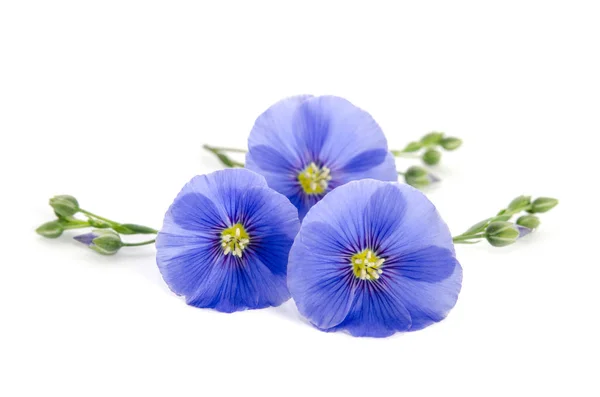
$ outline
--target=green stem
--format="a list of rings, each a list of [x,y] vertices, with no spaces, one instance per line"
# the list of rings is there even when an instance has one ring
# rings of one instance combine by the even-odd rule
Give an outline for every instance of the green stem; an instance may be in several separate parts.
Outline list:
[[[111,228],[118,232],[122,234],[150,234],[152,233],[157,234],[158,230],[149,227],[138,225],[123,224],[106,218],[95,214],[83,209],[80,209],[80,212],[87,216],[107,223]],[[90,222],[85,222],[89,226],[93,226],[88,223]],[[133,226],[137,226],[136,230]],[[79,222],[84,222],[83,220]],[[141,230],[146,229],[148,230]]]
[[[113,225],[120,225],[119,223],[100,216],[92,213],[88,211],[83,209],[79,209],[80,212],[88,216],[88,217],[92,217],[106,222]]]
[[[223,151],[246,152],[240,149],[224,148],[219,148],[210,146],[205,144],[203,147],[205,149],[216,155],[223,165],[227,167],[233,168],[238,167],[244,167],[244,163],[238,162],[232,159],[223,153]]]
[[[64,231],[65,230],[78,229],[90,227],[89,223],[85,222],[84,223],[78,224],[74,224],[66,225],[62,227]]]
[[[417,152],[407,152],[403,150],[392,150],[391,152],[395,157],[399,157],[416,158],[420,157],[420,154]]]
[[[468,240],[471,240],[485,237],[485,233],[475,233],[477,234],[472,234],[466,235],[464,234],[453,237],[453,242],[456,243],[462,243]]]
[[[210,146],[205,144],[203,147],[208,150],[211,151],[217,151],[224,152],[222,151],[229,152],[241,153],[245,153],[248,151],[244,149],[234,148],[218,147]]]
[[[155,243],[156,239],[152,239],[152,240],[145,241],[137,243],[123,243],[122,246],[129,247],[133,247],[147,245]]]

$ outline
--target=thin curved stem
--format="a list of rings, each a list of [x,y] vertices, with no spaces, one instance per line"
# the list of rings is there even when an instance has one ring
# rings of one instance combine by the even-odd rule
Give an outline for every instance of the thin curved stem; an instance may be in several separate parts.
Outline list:
[[[122,245],[125,247],[133,247],[147,245],[155,243],[156,239],[152,239],[152,240],[145,241],[137,243],[123,243]]]
[[[80,212],[90,217],[96,218],[96,219],[104,221],[110,224],[117,225],[119,225],[119,223],[103,217],[92,213],[88,211],[83,209],[79,209]]]

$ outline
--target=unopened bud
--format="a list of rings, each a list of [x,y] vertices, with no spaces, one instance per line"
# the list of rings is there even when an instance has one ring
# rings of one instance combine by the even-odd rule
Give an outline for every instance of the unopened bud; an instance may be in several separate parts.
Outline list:
[[[509,222],[500,221],[496,221],[491,223],[486,229],[485,236],[489,243],[493,246],[497,247],[501,247],[509,245],[515,242],[519,237],[520,233],[517,227],[513,224]]]
[[[435,165],[439,163],[441,157],[441,153],[437,150],[433,149],[429,149],[424,153],[422,158],[425,163],[429,165]]]
[[[443,138],[443,132],[431,132],[422,137],[420,141],[423,146],[429,146],[438,145],[441,141]]]
[[[411,142],[401,151],[404,152],[408,153],[411,152],[415,152],[422,148],[422,144],[420,142],[414,141],[412,142]]]
[[[412,166],[406,171],[405,175],[405,179],[406,183],[414,187],[418,188],[422,188],[430,185],[440,180],[434,175],[429,173],[425,168],[417,166]]]
[[[522,209],[526,207],[530,204],[531,200],[531,196],[529,196],[521,195],[512,200],[508,207],[509,209],[516,210]]]
[[[76,214],[79,210],[79,205],[77,200],[73,196],[67,195],[59,195],[50,199],[49,202],[50,206],[54,209],[55,213],[60,217],[70,217]]]
[[[90,248],[99,253],[105,255],[111,255],[116,253],[123,245],[119,234],[111,230],[100,229],[81,235],[75,236],[74,239],[86,245]]]
[[[440,142],[440,145],[446,150],[451,151],[456,149],[460,147],[462,143],[462,140],[458,138],[452,137],[445,137],[447,138],[443,138]]]
[[[517,219],[516,224],[531,229],[535,229],[539,226],[540,222],[539,218],[537,216],[533,215],[523,215]]]
[[[64,230],[62,225],[59,220],[49,222],[45,223],[36,229],[36,233],[47,238],[57,238],[62,234]]]
[[[540,197],[536,199],[531,203],[531,209],[528,211],[531,213],[543,213],[548,211],[553,208],[558,204],[558,200],[553,198],[544,197]]]

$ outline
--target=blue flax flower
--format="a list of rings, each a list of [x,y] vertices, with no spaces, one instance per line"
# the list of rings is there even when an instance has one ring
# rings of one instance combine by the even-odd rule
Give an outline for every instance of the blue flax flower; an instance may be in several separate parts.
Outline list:
[[[288,253],[299,227],[297,211],[284,196],[267,187],[264,177],[244,169],[230,169],[195,177],[183,187],[166,214],[163,226],[156,240],[158,266],[164,279],[172,291],[179,295],[183,295],[189,305],[227,312],[276,306],[289,299],[286,281]]]
[[[246,157],[246,168],[261,174],[265,177],[269,186],[287,197],[297,207],[301,221],[311,207],[333,189],[350,181],[367,178],[396,182],[397,178],[394,157],[388,150],[386,139],[380,127],[369,114],[343,98],[332,96],[315,97],[306,95],[292,97],[279,101],[258,117],[250,134],[248,142],[249,150]]]
[[[448,229],[433,205],[422,193],[408,185],[370,180],[362,180],[349,183],[334,190],[312,208],[304,220],[290,253],[288,268],[288,286],[300,312],[320,329],[328,331],[345,330],[356,336],[386,337],[398,331],[418,330],[443,319],[455,304],[461,287],[462,269],[455,257],[452,239]]]

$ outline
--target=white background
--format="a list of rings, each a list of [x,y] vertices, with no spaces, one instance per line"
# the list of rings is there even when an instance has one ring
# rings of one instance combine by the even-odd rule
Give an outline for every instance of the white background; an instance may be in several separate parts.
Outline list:
[[[5,1],[0,2],[0,160],[1,164],[0,387],[1,396],[169,396],[406,395],[467,396],[598,395],[598,314],[597,195],[592,194],[598,180],[597,149],[600,105],[599,12],[595,1],[411,2],[353,2],[173,1]],[[318,332],[303,321],[291,301],[278,308],[229,314],[189,307],[166,288],[155,265],[154,248],[124,249],[114,257],[102,257],[72,240],[72,232],[55,241],[36,236],[34,228],[53,217],[46,199],[56,194],[75,194],[84,208],[118,220],[160,227],[163,214],[183,184],[193,176],[221,168],[218,162],[201,148],[204,143],[242,147],[256,116],[280,98],[301,93],[340,95],[369,111],[385,130],[392,148],[398,148],[432,130],[441,130],[465,140],[460,150],[444,155],[436,173],[445,180],[427,193],[455,234],[499,210],[518,194],[557,196],[561,205],[543,216],[540,230],[513,246],[499,250],[484,244],[456,248],[464,270],[463,292],[447,320],[422,331],[379,340]],[[399,170],[412,162],[401,161]]]

